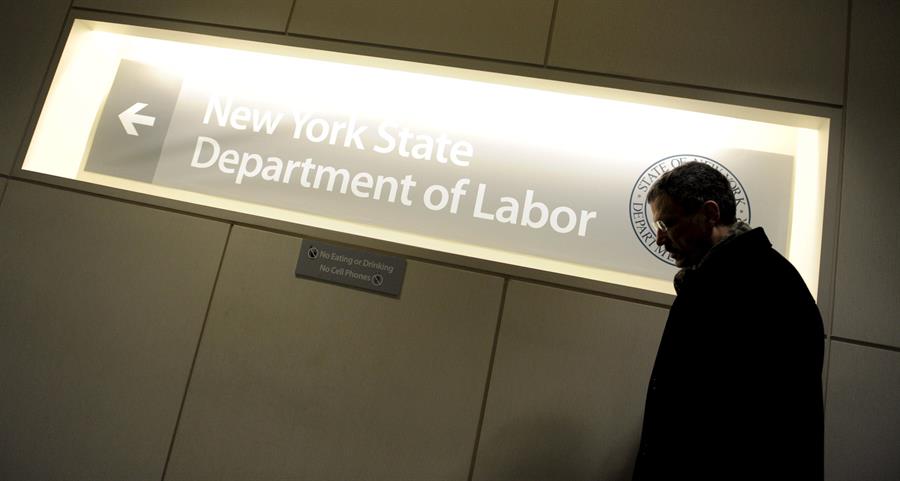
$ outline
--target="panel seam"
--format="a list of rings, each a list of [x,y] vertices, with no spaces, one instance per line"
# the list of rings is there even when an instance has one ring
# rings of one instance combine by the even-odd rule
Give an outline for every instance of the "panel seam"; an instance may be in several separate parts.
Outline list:
[[[858,346],[876,349],[893,352],[900,353],[900,347],[881,344],[840,337],[836,337],[832,336],[831,340],[841,342]]]
[[[66,12],[66,17],[62,25],[55,41],[53,54],[44,69],[44,73],[40,83],[41,88],[37,91],[37,96],[34,100],[25,130],[21,134],[13,163],[10,168],[9,172],[3,172],[11,177],[16,171],[17,167],[24,168],[24,158],[27,152],[22,151],[26,148],[26,139],[30,140],[33,135],[33,130],[36,126],[40,112],[38,112],[38,106],[44,104],[49,93],[49,88],[54,76],[51,71],[58,61],[57,55],[61,56],[64,45],[61,46],[64,34],[69,30],[69,17],[71,16],[74,4],[74,0],[70,0],[69,6]]]
[[[841,113],[841,149],[837,175],[838,176],[835,211],[835,223],[834,244],[832,256],[833,262],[833,268],[831,274],[831,295],[828,345],[829,351],[826,367],[824,386],[823,406],[827,406],[828,396],[827,397],[831,370],[831,346],[833,340],[845,340],[834,336],[837,298],[838,264],[840,249],[841,216],[843,188],[843,166],[846,161],[847,147],[847,119],[849,88],[849,80],[851,45],[851,36],[853,5],[853,0],[847,0],[847,30],[845,48],[845,64],[843,98],[843,107]],[[851,340],[846,340],[845,342],[858,343]],[[872,345],[878,347],[877,343]]]
[[[289,34],[289,29],[293,14],[296,6],[297,0],[293,0],[287,19],[285,26],[284,32],[286,35]]]
[[[479,419],[477,424],[476,433],[467,481],[472,481],[475,469],[487,404],[493,372],[497,349],[499,342],[499,336],[506,300],[509,282],[509,278],[504,278],[504,282],[494,335],[492,349],[488,367]]]
[[[559,0],[555,0],[548,33],[548,37],[545,49],[545,54],[543,64],[544,68],[548,66],[552,40],[555,30],[555,23],[557,15]]]
[[[201,20],[169,17],[151,14],[136,13],[92,7],[82,6],[72,7],[73,13],[81,12],[90,12],[117,17],[129,17],[146,19],[174,24],[174,27],[150,27],[155,28],[171,29],[178,31],[185,31],[178,28],[177,24],[192,25],[217,29],[250,32],[274,35],[284,34],[284,32],[274,27],[260,27],[237,25],[225,23],[217,23]],[[98,20],[105,22],[115,22],[115,20]],[[213,34],[205,33],[204,35],[217,35]]]
[[[190,386],[196,365],[202,341],[212,305],[215,295],[231,235],[234,225],[229,223],[229,228],[225,241],[209,298],[190,367],[183,394],[165,461],[163,468],[161,480],[165,480],[169,464],[173,451],[175,442],[180,425]]]
[[[6,191],[8,190],[9,184],[11,179],[7,177],[4,175],[0,174],[0,179],[6,180],[5,181],[5,183],[1,186],[0,187],[0,207],[2,207],[4,199],[5,199]]]

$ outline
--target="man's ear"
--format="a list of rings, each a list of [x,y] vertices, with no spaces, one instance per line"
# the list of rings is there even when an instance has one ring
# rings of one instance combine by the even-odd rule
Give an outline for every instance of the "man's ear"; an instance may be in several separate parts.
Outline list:
[[[706,217],[707,221],[713,226],[718,225],[720,220],[720,212],[718,204],[714,201],[708,200],[703,203],[702,210]]]

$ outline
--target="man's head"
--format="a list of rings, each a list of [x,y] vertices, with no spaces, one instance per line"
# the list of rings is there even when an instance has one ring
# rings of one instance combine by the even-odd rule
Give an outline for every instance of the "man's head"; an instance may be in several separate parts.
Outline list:
[[[678,267],[686,267],[696,265],[716,242],[726,235],[730,226],[735,223],[735,198],[729,182],[726,177],[713,167],[700,162],[691,162],[682,165],[662,175],[651,188],[648,194],[648,199],[654,218],[657,222],[657,244],[665,247],[675,260]]]

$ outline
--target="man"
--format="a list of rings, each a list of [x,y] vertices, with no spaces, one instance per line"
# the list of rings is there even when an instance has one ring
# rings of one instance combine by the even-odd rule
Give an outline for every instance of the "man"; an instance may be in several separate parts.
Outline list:
[[[824,330],[816,304],[797,270],[773,248],[762,228],[753,229],[735,218],[735,199],[728,180],[713,167],[699,162],[685,164],[661,176],[647,195],[657,227],[657,244],[665,247],[681,269],[675,279],[677,295],[669,314],[648,387],[641,440],[634,472],[634,480],[761,479],[810,480],[823,478],[823,408],[821,384]]]

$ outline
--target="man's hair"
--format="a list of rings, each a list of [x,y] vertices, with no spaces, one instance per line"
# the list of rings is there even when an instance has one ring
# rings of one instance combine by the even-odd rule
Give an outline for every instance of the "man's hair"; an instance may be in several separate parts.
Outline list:
[[[731,225],[736,221],[735,216],[736,204],[734,194],[727,178],[715,168],[702,162],[690,162],[681,165],[672,170],[665,173],[655,182],[648,193],[647,199],[650,204],[662,194],[666,195],[688,213],[696,212],[706,201],[712,200],[718,205],[720,213],[720,224]]]

